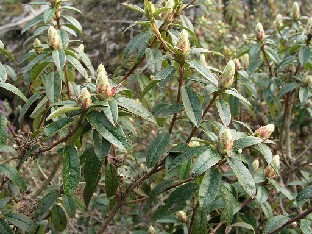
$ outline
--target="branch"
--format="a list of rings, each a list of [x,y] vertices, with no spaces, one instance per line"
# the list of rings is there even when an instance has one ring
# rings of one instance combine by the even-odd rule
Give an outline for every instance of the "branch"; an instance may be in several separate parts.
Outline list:
[[[268,66],[269,72],[271,77],[275,77],[274,76],[273,70],[269,62],[269,60],[265,51],[265,49],[264,44],[261,44],[261,47],[260,47],[263,54],[264,60],[266,64],[267,68]]]
[[[292,223],[304,218],[310,214],[311,212],[312,214],[312,207],[310,208],[304,212],[300,214],[299,214],[293,218],[289,220],[283,225],[277,229],[269,233],[270,234],[276,233],[281,230],[285,227]]]

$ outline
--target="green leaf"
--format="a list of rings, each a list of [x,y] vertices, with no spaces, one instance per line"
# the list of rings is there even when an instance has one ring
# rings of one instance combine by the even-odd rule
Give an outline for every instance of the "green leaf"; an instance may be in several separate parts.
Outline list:
[[[177,156],[177,157],[173,159],[173,161],[169,164],[168,169],[171,170],[175,168],[180,165],[181,165],[181,163],[185,161],[190,159],[191,158],[201,154],[207,150],[207,147],[203,146],[199,146],[201,147],[195,147],[189,148],[181,154]]]
[[[303,66],[307,63],[309,59],[311,54],[311,50],[310,50],[309,46],[304,46],[300,48],[299,53],[299,61],[302,66]]]
[[[301,219],[300,222],[300,228],[303,234],[311,234],[312,232],[312,221],[308,219]]]
[[[49,210],[54,204],[57,200],[59,196],[59,192],[57,190],[53,190],[50,192],[42,198],[39,202],[39,204],[36,210],[36,219],[38,220],[42,220],[46,214],[47,214]]]
[[[156,186],[149,194],[149,197],[148,201],[152,202],[153,201],[157,198],[156,197],[166,190],[173,184],[173,180],[164,180],[162,181],[158,184]]]
[[[7,153],[14,152],[15,151],[13,147],[12,146],[4,145],[0,145],[0,153]]]
[[[245,136],[247,137],[243,137],[236,140],[234,142],[233,150],[236,151],[240,149],[244,149],[245,148],[253,145],[260,144],[263,140],[260,138],[252,136]]]
[[[63,205],[67,214],[70,218],[74,218],[76,213],[76,207],[74,199],[70,196],[68,196],[64,194],[62,197],[63,203]]]
[[[118,104],[115,99],[111,99],[107,100],[107,105],[103,107],[103,111],[107,118],[113,126],[116,126],[116,124],[118,120]]]
[[[184,208],[186,204],[186,201],[192,197],[194,193],[198,190],[198,184],[194,183],[188,183],[180,186],[175,190],[171,193],[166,201],[164,206],[161,206],[155,211],[153,215],[153,219],[156,220],[164,216],[170,215],[171,214]]]
[[[50,102],[52,103],[57,102],[61,94],[62,86],[62,80],[61,80],[59,72],[52,72],[47,75],[45,75],[42,79],[46,92]]]
[[[177,70],[177,68],[173,66],[168,66],[164,68],[155,74],[155,77],[160,80],[161,80],[159,84],[160,87],[163,88],[169,80],[173,77]]]
[[[74,106],[65,106],[61,107],[52,112],[51,113],[47,118],[46,120],[48,121],[59,116],[69,112],[80,110],[80,107]]]
[[[130,143],[120,126],[118,126],[114,127],[109,121],[106,116],[102,113],[94,111],[95,112],[90,112],[86,117],[86,118],[93,127],[109,142],[122,150],[126,150],[127,149],[131,150],[132,147]]]
[[[73,146],[66,146],[63,150],[63,168],[62,173],[63,183],[64,193],[68,195],[73,194],[75,193],[76,189],[78,186],[80,179],[80,160],[78,156],[77,151]]]
[[[0,61],[0,82],[6,82],[7,78],[7,72],[5,68]]]
[[[43,21],[43,15],[40,15],[34,18],[25,25],[21,31],[21,35],[22,34],[28,30],[30,28],[34,26],[42,21]]]
[[[67,223],[67,219],[66,214],[62,207],[61,206],[56,204],[57,205],[54,205],[52,209],[52,213],[51,220],[53,225],[58,232],[62,232],[66,229]]]
[[[215,75],[212,73],[210,71],[206,66],[199,62],[195,61],[189,61],[188,64],[198,72],[211,82],[216,86],[218,86],[218,81]]]
[[[297,202],[300,202],[305,200],[310,199],[312,198],[312,186],[309,186],[305,188],[297,194],[296,199]]]
[[[202,209],[197,209],[195,215],[193,224],[191,233],[194,234],[208,234],[208,227],[207,229],[208,222],[207,218],[208,214],[207,211],[206,211]]]
[[[170,135],[168,132],[166,132],[158,134],[158,136],[152,140],[147,149],[146,158],[146,166],[149,168],[153,167],[161,158],[165,152],[166,150],[166,148],[169,143]]]
[[[95,153],[93,148],[89,148],[83,153],[82,158],[85,158],[85,162],[83,171],[86,184],[83,193],[84,202],[87,207],[89,203],[97,186],[100,179],[100,175],[102,164],[103,161],[100,160]]]
[[[237,223],[227,226],[226,231],[225,229],[225,234],[230,234],[233,227],[236,228],[234,227],[238,228],[237,227],[248,229],[253,231],[254,234],[255,232],[253,226],[247,223],[243,222],[237,222]]]
[[[251,103],[239,93],[238,92],[235,88],[233,88],[225,90],[225,93],[229,94],[239,99],[245,103],[249,105],[251,105]]]
[[[0,210],[1,210],[11,201],[11,197],[3,197],[5,198],[1,198],[0,201]]]
[[[287,216],[279,215],[277,216],[272,217],[274,218],[269,219],[266,225],[264,232],[264,234],[268,234],[274,231],[286,223],[289,219]]]
[[[0,54],[5,54],[10,60],[15,61],[15,59],[13,55],[8,51],[7,50],[0,47]]]
[[[6,145],[7,141],[7,120],[3,113],[1,111],[0,114],[0,145]]]
[[[8,83],[5,83],[0,81],[0,88],[6,89],[7,90],[13,93],[18,96],[26,102],[27,102],[28,99],[25,96],[19,89],[12,85]]]
[[[119,184],[118,179],[117,171],[115,167],[110,163],[106,166],[105,173],[105,189],[107,197],[109,198],[115,195],[116,192]]]
[[[73,17],[69,15],[63,15],[61,16],[65,19],[71,24],[80,32],[82,31],[82,27],[80,23]]]
[[[34,228],[35,224],[34,223],[28,216],[18,213],[12,213],[10,212],[6,213],[2,212],[3,215],[5,219],[11,223],[15,226],[21,229],[26,231],[27,232],[32,232]]]
[[[59,132],[63,128],[73,122],[73,120],[72,118],[64,117],[66,118],[61,118],[54,122],[46,126],[45,126],[44,130],[44,134],[49,137],[53,136]]]
[[[241,161],[235,158],[227,158],[227,160],[229,164],[237,178],[239,182],[250,197],[254,197],[254,196],[256,193],[256,189],[254,180],[248,169],[246,167]]]
[[[43,12],[43,20],[45,24],[52,18],[55,12],[55,9],[51,7],[47,9]]]
[[[80,10],[74,7],[70,6],[62,6],[62,10],[67,9],[65,10],[70,10],[75,11],[79,13],[83,14]]]
[[[117,97],[116,100],[119,106],[126,109],[126,110],[147,120],[153,123],[156,123],[156,121],[154,117],[146,108],[142,106],[142,104],[132,99],[127,98],[123,97]]]
[[[142,14],[145,14],[144,10],[138,6],[133,4],[123,3],[121,4],[129,8]]]
[[[231,113],[229,105],[225,100],[218,98],[216,101],[216,105],[219,115],[224,126],[228,126],[230,124],[231,118]]]
[[[0,174],[4,174],[6,176],[16,185],[20,188],[24,190],[26,189],[26,184],[23,178],[16,169],[7,165],[0,165]]]
[[[186,113],[194,125],[198,127],[200,124],[202,120],[202,107],[199,99],[196,93],[192,88],[185,86],[183,87],[182,88],[182,100]]]
[[[295,198],[291,193],[289,190],[282,186],[276,181],[273,179],[269,179],[270,184],[279,192],[280,192],[286,197],[290,200],[296,199]]]
[[[199,202],[201,209],[204,209],[208,207],[213,203],[217,196],[219,188],[221,184],[222,180],[221,181],[222,177],[220,170],[217,168],[213,168],[206,173],[200,185],[199,192]]]
[[[309,87],[300,87],[299,92],[299,99],[301,103],[305,103],[309,96]]]
[[[86,66],[91,73],[92,78],[95,74],[95,72],[90,59],[89,58],[83,51],[78,48],[76,51],[80,57],[81,60]]]
[[[280,62],[280,59],[278,54],[275,50],[270,47],[266,47],[265,50],[266,54],[270,57],[273,62],[277,64]]]
[[[60,37],[62,45],[63,45],[63,49],[62,49],[58,51],[61,51],[59,52],[64,51],[62,50],[68,48],[69,40],[69,36],[67,31],[63,29],[61,29],[60,32]],[[65,54],[65,51],[64,52]]]
[[[94,150],[96,155],[100,161],[104,161],[103,160],[107,155],[110,149],[111,145],[111,143],[109,142],[104,138],[102,136],[97,130],[94,130],[93,133],[93,142]]]
[[[295,83],[290,83],[286,85],[281,89],[279,94],[278,96],[279,98],[283,96],[287,93],[291,92],[293,90],[298,87],[298,84],[294,82]]]
[[[0,218],[0,233],[7,234],[13,234],[13,233],[9,225],[4,219]]]
[[[211,168],[213,166],[219,162],[222,158],[220,154],[219,154],[217,150],[210,148],[206,149],[202,154],[200,154],[193,166],[192,170],[192,174],[194,174],[194,176],[198,176],[200,175]]]
[[[271,149],[265,144],[261,143],[256,146],[254,148],[258,150],[264,157],[268,164],[271,164],[272,160],[272,154]]]
[[[63,69],[65,63],[66,57],[64,50],[55,50],[52,52],[52,56],[54,63],[59,71]]]
[[[7,65],[4,65],[4,67],[9,77],[14,81],[18,80],[17,79],[17,76],[13,68]]]
[[[149,39],[153,36],[153,33],[150,31],[146,31],[144,32],[139,34],[130,40],[130,41],[127,45],[124,52],[125,58],[127,58],[133,53],[137,50],[143,45],[147,43]]]
[[[221,219],[225,221],[229,224],[233,223],[232,222],[234,211],[234,205],[236,201],[231,191],[227,188],[226,184],[223,184],[220,188],[220,192],[222,200],[224,205],[224,209],[222,211]]]
[[[160,50],[156,48],[148,48],[145,50],[146,58],[146,65],[144,66],[148,66],[150,69],[152,73],[153,73],[157,72],[161,70],[163,58],[162,54]]]
[[[34,66],[32,70],[31,69],[30,78],[33,82],[34,81],[44,72],[49,65],[51,65],[51,63],[49,62],[41,62]]]
[[[67,55],[66,58],[69,63],[71,63],[80,74],[87,79],[88,78],[88,74],[87,72],[80,62],[75,58],[70,55]]]

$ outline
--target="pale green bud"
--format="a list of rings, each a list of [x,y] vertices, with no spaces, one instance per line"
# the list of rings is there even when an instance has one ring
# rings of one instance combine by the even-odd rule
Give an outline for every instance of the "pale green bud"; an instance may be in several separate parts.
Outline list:
[[[151,19],[155,17],[153,15],[155,11],[155,7],[153,3],[152,3],[148,0],[144,0],[144,6],[145,16],[149,19]]]
[[[233,60],[230,60],[225,67],[223,72],[220,76],[219,81],[219,88],[224,89],[228,88],[233,84],[235,72],[235,64]]]
[[[299,6],[297,2],[294,2],[292,10],[293,16],[293,18],[296,22],[300,17],[300,11]]]
[[[0,39],[0,48],[3,49],[4,49],[4,45],[2,41]]]
[[[108,81],[108,77],[107,73],[103,64],[100,64],[98,67],[98,73],[96,82],[96,86],[98,94],[99,94],[105,98],[108,98],[112,96],[113,95],[112,92],[110,84]]]
[[[255,131],[255,135],[259,137],[264,140],[266,140],[270,137],[273,132],[275,128],[274,124],[269,124],[265,126],[263,126],[259,128]]]
[[[281,29],[283,26],[283,18],[281,14],[278,14],[275,19],[274,23],[277,28],[277,29]]]
[[[83,88],[80,93],[79,98],[79,102],[82,108],[85,109],[89,108],[92,104],[91,94],[89,92],[87,88]]]
[[[180,37],[176,45],[176,47],[177,47],[182,51],[186,58],[189,55],[190,51],[190,44],[188,36],[188,34],[187,30],[183,29],[181,32]]]
[[[238,60],[237,58],[233,60],[235,64],[235,69],[237,70],[241,70],[242,67],[240,62],[239,59]]]
[[[60,43],[60,39],[56,29],[52,26],[50,26],[48,30],[48,45],[54,49],[56,50],[60,49],[61,45]]]
[[[233,141],[231,131],[230,129],[221,130],[221,131],[219,135],[218,141],[217,148],[220,154],[225,154],[231,151],[233,147]]]
[[[155,234],[156,233],[155,228],[151,225],[148,230],[148,234]]]
[[[246,69],[248,68],[250,62],[249,61],[249,54],[244,54],[241,58],[241,62],[243,67]]]
[[[265,33],[263,27],[261,23],[258,23],[256,26],[255,30],[256,34],[257,40],[261,42],[263,41],[265,37]]]
[[[272,165],[275,167],[273,168],[280,169],[280,156],[278,155],[274,155],[276,156],[273,156],[272,161]]]
[[[259,168],[260,164],[259,160],[257,159],[255,160],[254,160],[252,164],[254,172],[257,172]]]
[[[191,147],[196,147],[200,146],[200,143],[197,141],[192,141],[188,143],[188,146]]]
[[[311,87],[312,85],[312,75],[309,75],[305,77],[302,83],[303,83],[303,85],[307,87]]]
[[[80,44],[78,48],[79,48],[80,52],[81,50],[83,53],[85,48],[83,44]]]
[[[36,38],[33,44],[33,46],[35,50],[36,54],[40,54],[44,51],[43,50],[40,40]]]
[[[187,217],[184,211],[178,211],[176,214],[177,217],[181,222],[186,223],[187,221]]]

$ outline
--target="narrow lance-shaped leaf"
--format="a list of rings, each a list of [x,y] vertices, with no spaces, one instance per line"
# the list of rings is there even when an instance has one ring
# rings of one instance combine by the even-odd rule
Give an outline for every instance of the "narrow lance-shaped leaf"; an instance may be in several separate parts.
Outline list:
[[[105,173],[105,188],[106,194],[108,198],[114,196],[117,190],[119,182],[118,181],[118,177],[116,168],[111,164],[110,163],[106,166]]]
[[[189,61],[188,64],[198,72],[211,82],[216,86],[218,86],[218,81],[213,73],[211,73],[209,69],[204,65],[199,62],[195,61]]]
[[[63,19],[64,18],[70,23],[80,32],[82,31],[82,27],[80,23],[73,17],[68,15],[62,15]]]
[[[10,226],[4,219],[0,218],[0,233],[13,234],[12,230],[11,230]]]
[[[149,146],[147,150],[146,159],[146,164],[148,168],[150,168],[154,166],[161,158],[162,156],[165,152],[167,145],[169,144],[170,134],[166,132],[160,134],[154,139],[153,139]]]
[[[51,220],[53,225],[58,232],[62,232],[66,229],[67,223],[67,219],[66,214],[62,207],[56,204],[57,205],[54,205],[52,209],[52,213]]]
[[[26,189],[26,184],[23,178],[16,169],[7,165],[0,165],[0,174],[4,174],[6,176],[15,184],[20,188],[22,189]]]
[[[256,145],[262,142],[263,140],[260,138],[252,136],[245,136],[247,137],[243,137],[238,139],[234,141],[233,149],[234,151],[248,147],[254,145]]]
[[[6,213],[2,212],[3,215],[5,219],[11,223],[15,226],[16,226],[21,229],[26,231],[27,232],[33,232],[34,230],[35,225],[32,219],[31,220],[28,216],[18,213],[11,213],[11,212]]]
[[[59,72],[52,72],[42,78],[43,83],[48,97],[50,102],[53,103],[57,101],[59,99],[61,92],[62,81],[61,81]]]
[[[36,210],[36,218],[37,220],[41,220],[44,218],[45,214],[47,214],[49,210],[54,204],[57,200],[59,196],[59,192],[56,190],[52,190],[52,191],[43,197],[39,202],[39,204]]]
[[[242,162],[235,158],[227,158],[227,160],[229,164],[237,178],[239,182],[245,190],[250,197],[254,197],[256,190],[255,183],[253,178],[249,171]]]
[[[189,87],[182,87],[182,99],[184,107],[188,116],[194,125],[198,127],[202,120],[202,107],[199,99],[195,91],[194,91]]]
[[[274,218],[269,219],[264,230],[264,234],[266,234],[270,233],[274,231],[286,223],[289,219],[287,216],[279,215],[277,216],[272,217]]]
[[[225,126],[228,126],[230,124],[231,118],[231,113],[229,105],[226,101],[221,98],[218,98],[216,101],[216,106],[220,117],[222,122]]]
[[[111,145],[112,144],[102,137],[102,135],[96,130],[94,130],[93,133],[93,142],[95,154],[96,154],[100,161],[104,161],[103,160],[107,155],[110,149]]]
[[[65,194],[71,194],[75,193],[76,189],[78,186],[80,178],[80,161],[78,156],[77,151],[73,146],[66,146],[63,150],[63,169],[62,173],[63,181],[63,186]]]
[[[6,145],[7,139],[7,120],[3,113],[1,111],[0,114],[0,145]]]
[[[220,170],[217,168],[212,168],[214,169],[208,171],[205,175],[200,186],[199,193],[199,200],[200,206],[203,210],[204,209],[214,202],[214,201],[217,196],[219,188],[221,184],[221,180],[222,176]]]
[[[15,94],[25,101],[26,103],[28,99],[25,96],[19,89],[12,85],[8,83],[0,82],[0,88],[3,88]]]

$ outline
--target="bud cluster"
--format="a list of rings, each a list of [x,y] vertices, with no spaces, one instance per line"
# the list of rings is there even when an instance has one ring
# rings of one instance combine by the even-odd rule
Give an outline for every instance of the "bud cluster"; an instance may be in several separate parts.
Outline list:
[[[181,54],[184,60],[190,53],[190,44],[188,36],[188,34],[187,30],[183,29],[181,32],[180,37],[177,42],[176,46],[181,53]],[[180,54],[179,52],[178,54]]]
[[[275,25],[277,29],[279,29],[283,28],[283,18],[281,14],[278,14],[275,19],[274,22]]]
[[[91,94],[89,92],[87,88],[83,88],[80,93],[79,98],[78,100],[83,110],[84,109],[88,109],[92,104]]]
[[[256,33],[256,37],[259,42],[263,42],[265,38],[265,33],[263,27],[261,23],[258,23],[256,26],[255,31]]]
[[[184,211],[178,211],[176,214],[177,217],[181,222],[186,223],[187,221],[187,217]]]
[[[52,26],[50,26],[48,30],[48,45],[55,50],[59,50],[61,47],[60,40],[57,30]]]
[[[217,150],[222,154],[226,154],[232,150],[233,146],[233,141],[231,131],[230,129],[220,130],[217,146]]]
[[[300,17],[300,11],[299,6],[297,2],[294,2],[292,10],[293,17],[294,21],[297,21]]]
[[[96,84],[97,93],[101,96],[105,98],[109,98],[113,96],[114,94],[112,91],[110,84],[108,81],[108,77],[107,73],[103,64],[100,64],[98,67],[98,73],[97,77]]]
[[[271,135],[274,130],[274,124],[269,124],[265,126],[263,126],[261,127],[256,130],[254,134],[255,135],[259,137],[264,140],[267,140]]]
[[[247,69],[248,68],[250,63],[249,58],[249,54],[245,54],[239,59],[241,59],[241,63],[244,69]]]
[[[219,88],[224,89],[231,87],[232,83],[233,84],[235,72],[235,62],[232,60],[230,60],[225,67],[223,72],[220,76],[219,81]]]

